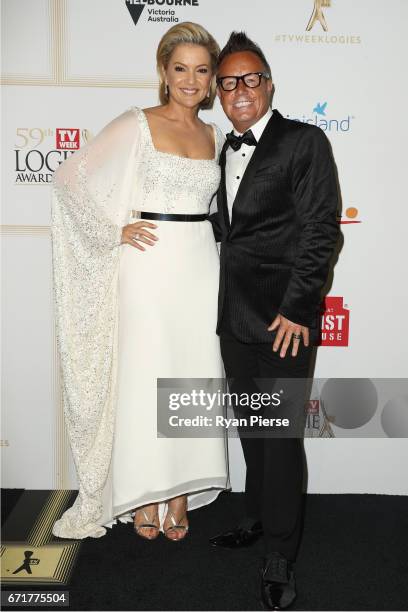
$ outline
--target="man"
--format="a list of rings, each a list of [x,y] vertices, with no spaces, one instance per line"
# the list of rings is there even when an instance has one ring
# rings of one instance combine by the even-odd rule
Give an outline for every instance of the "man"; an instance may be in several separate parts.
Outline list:
[[[270,609],[287,609],[296,597],[294,567],[301,530],[303,465],[302,441],[299,426],[303,421],[306,385],[317,339],[321,291],[328,275],[329,264],[339,232],[336,217],[338,195],[335,168],[327,138],[319,128],[284,118],[278,111],[270,108],[274,88],[270,68],[261,49],[243,33],[233,32],[220,55],[217,75],[218,93],[224,111],[234,126],[234,131],[228,135],[220,159],[222,178],[217,198],[218,211],[210,217],[217,240],[221,242],[221,267],[217,332],[220,336],[222,354],[231,392],[250,394],[260,389],[260,381],[280,381],[276,392],[282,391],[282,380],[288,380],[283,408],[296,422],[289,435],[270,433],[252,436],[244,426],[239,431],[247,469],[245,493],[246,515],[238,526],[211,539],[213,546],[234,548],[247,546],[264,534],[265,550],[262,572],[261,595],[264,605]]]

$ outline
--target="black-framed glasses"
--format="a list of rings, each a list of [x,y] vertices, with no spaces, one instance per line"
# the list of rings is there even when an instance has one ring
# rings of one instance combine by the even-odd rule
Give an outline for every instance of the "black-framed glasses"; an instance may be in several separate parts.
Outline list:
[[[217,78],[217,84],[225,91],[231,91],[237,88],[239,81],[242,80],[245,85],[250,88],[255,88],[260,86],[262,78],[269,79],[270,75],[265,72],[252,72],[239,76],[226,76]]]

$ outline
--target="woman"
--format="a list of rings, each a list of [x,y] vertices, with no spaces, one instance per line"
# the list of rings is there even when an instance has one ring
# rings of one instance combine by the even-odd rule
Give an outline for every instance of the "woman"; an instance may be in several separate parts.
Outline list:
[[[92,141],[60,166],[55,174],[52,213],[53,255],[56,319],[63,378],[64,412],[79,481],[79,494],[74,503],[53,526],[53,535],[72,538],[101,537],[117,520],[132,521],[139,536],[154,540],[161,529],[171,541],[184,538],[188,529],[187,511],[211,502],[227,484],[225,439],[219,438],[157,438],[157,378],[221,378],[222,370],[216,327],[218,280],[218,254],[209,220],[203,220],[220,179],[218,157],[224,140],[216,125],[207,125],[198,118],[199,108],[211,108],[215,95],[214,75],[219,46],[202,26],[188,22],[173,26],[161,39],[157,52],[161,106],[147,109],[133,108],[113,120]]]

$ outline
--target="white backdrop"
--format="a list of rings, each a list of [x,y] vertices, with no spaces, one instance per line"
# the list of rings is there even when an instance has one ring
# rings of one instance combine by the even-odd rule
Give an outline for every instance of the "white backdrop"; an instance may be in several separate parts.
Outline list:
[[[403,321],[408,305],[403,268],[407,216],[405,180],[407,125],[404,115],[407,98],[404,63],[408,48],[405,34],[408,6],[406,0],[333,0],[321,9],[321,0],[137,0],[2,0],[3,58],[2,152],[3,412],[2,443],[3,487],[45,488],[75,488],[76,480],[62,416],[52,307],[49,180],[53,170],[66,153],[62,148],[60,129],[68,129],[83,142],[131,105],[148,106],[157,103],[155,52],[159,37],[177,20],[197,21],[209,29],[222,46],[232,29],[245,29],[263,48],[271,64],[276,90],[273,104],[283,115],[316,123],[324,129],[332,143],[342,190],[343,205],[341,218],[344,241],[329,296],[342,298],[349,317],[349,338],[338,327],[318,351],[316,377],[405,377],[408,359]],[[367,492],[408,494],[405,466],[408,462],[408,446],[404,438],[371,439],[306,439],[310,492]],[[238,440],[230,441],[231,478],[234,491],[243,488],[244,467]],[[203,119],[216,121],[226,132],[230,127],[217,101],[214,110],[203,114]],[[318,20],[306,31],[314,7],[325,16],[327,32]],[[128,7],[141,13],[135,25]]]

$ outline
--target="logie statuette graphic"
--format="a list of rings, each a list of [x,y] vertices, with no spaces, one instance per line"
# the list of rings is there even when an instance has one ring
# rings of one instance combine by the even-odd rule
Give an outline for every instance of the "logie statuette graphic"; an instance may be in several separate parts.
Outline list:
[[[323,30],[328,32],[328,29],[325,18],[323,12],[323,7],[331,7],[331,0],[314,0],[314,6],[313,11],[305,31],[310,31],[314,26],[317,21],[321,24]]]

